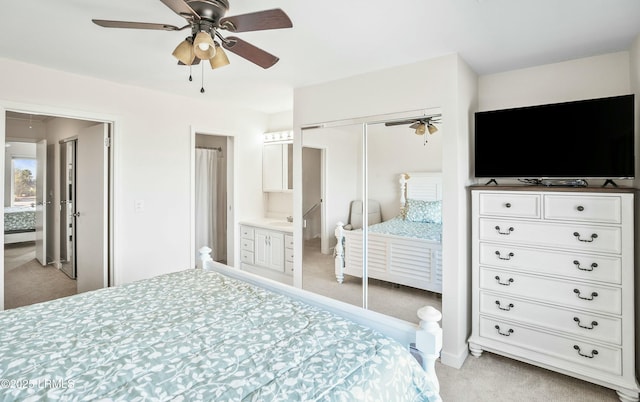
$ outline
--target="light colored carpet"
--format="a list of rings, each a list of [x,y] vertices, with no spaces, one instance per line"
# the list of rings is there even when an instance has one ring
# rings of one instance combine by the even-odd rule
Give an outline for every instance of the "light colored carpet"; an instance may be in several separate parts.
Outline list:
[[[515,360],[485,352],[480,358],[469,356],[461,368],[457,369],[437,363],[436,370],[440,383],[442,399],[446,402],[512,402],[516,401],[537,402],[599,402],[618,401],[615,391]],[[319,241],[315,239],[305,242],[303,261],[303,288],[310,291],[355,305],[362,306],[362,286],[361,279],[347,276],[343,284],[337,284],[334,273],[334,261],[332,255],[324,255],[319,252]],[[403,286],[396,286],[380,281],[371,280],[369,287],[369,309],[412,322],[417,323],[418,319],[415,313],[417,309],[425,305],[431,305],[442,311],[441,296],[434,293]]]
[[[43,267],[35,258],[35,249],[32,243],[17,243],[5,245],[5,270],[4,274],[5,286],[4,299],[5,309],[9,309],[69,296],[77,293],[76,281],[69,278],[61,271],[50,265]]]

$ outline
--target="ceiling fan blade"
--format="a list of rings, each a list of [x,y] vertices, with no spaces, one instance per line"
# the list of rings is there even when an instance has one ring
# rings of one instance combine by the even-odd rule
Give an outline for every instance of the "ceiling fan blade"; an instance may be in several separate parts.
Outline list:
[[[117,21],[107,20],[93,19],[92,21],[96,24],[103,27],[112,28],[120,28],[141,29],[162,30],[171,31],[175,31],[182,29],[172,25],[155,23],[134,22],[124,21]]]
[[[409,124],[416,123],[416,120],[414,119],[410,120],[406,120],[390,122],[385,122],[385,126],[391,126],[404,125]]]
[[[244,58],[265,69],[269,68],[278,62],[279,58],[237,37],[229,37],[224,41],[222,42],[222,46],[226,49]]]
[[[287,28],[291,28],[293,25],[290,19],[284,11],[280,9],[273,9],[269,10],[261,11],[222,18],[220,21],[220,28],[233,32],[243,32],[263,30]]]
[[[200,20],[200,16],[183,0],[159,0],[164,4],[172,10],[177,14],[185,18],[192,18],[196,20]]]

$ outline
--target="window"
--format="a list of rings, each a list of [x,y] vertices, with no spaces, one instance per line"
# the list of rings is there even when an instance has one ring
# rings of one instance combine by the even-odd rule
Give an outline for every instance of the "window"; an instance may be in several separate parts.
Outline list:
[[[15,157],[12,160],[12,171],[13,175],[12,188],[12,206],[27,206],[25,205],[35,206],[36,186],[36,171],[37,163],[35,158]]]

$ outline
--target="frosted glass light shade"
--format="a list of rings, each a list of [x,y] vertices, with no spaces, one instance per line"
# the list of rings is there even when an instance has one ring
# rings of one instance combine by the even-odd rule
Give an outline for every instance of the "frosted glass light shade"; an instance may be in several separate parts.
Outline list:
[[[214,57],[216,53],[216,49],[212,37],[208,33],[200,31],[196,36],[194,40],[193,46],[193,50],[195,54],[198,58],[202,60],[206,60],[210,59]]]
[[[190,41],[184,40],[176,47],[172,54],[173,56],[181,62],[186,65],[191,65],[195,58],[195,54],[193,50],[193,47]]]
[[[222,49],[218,43],[215,43],[216,51],[215,56],[209,59],[210,65],[212,69],[214,69],[228,65],[230,63],[226,54],[223,49]]]
[[[438,131],[437,127],[436,126],[432,124],[428,124],[428,127],[427,127],[430,134],[433,134]]]
[[[425,123],[420,123],[417,127],[415,131],[415,134],[418,135],[424,135],[426,131],[426,127]]]

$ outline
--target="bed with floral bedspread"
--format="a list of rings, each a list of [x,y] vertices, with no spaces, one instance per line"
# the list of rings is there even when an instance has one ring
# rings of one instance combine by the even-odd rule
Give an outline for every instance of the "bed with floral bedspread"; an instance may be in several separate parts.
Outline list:
[[[327,311],[218,273],[191,269],[111,288],[102,289],[48,302],[0,312],[0,401],[31,400],[121,400],[291,401],[304,400],[335,401],[428,401],[440,399],[428,377],[406,348],[390,338]]]

